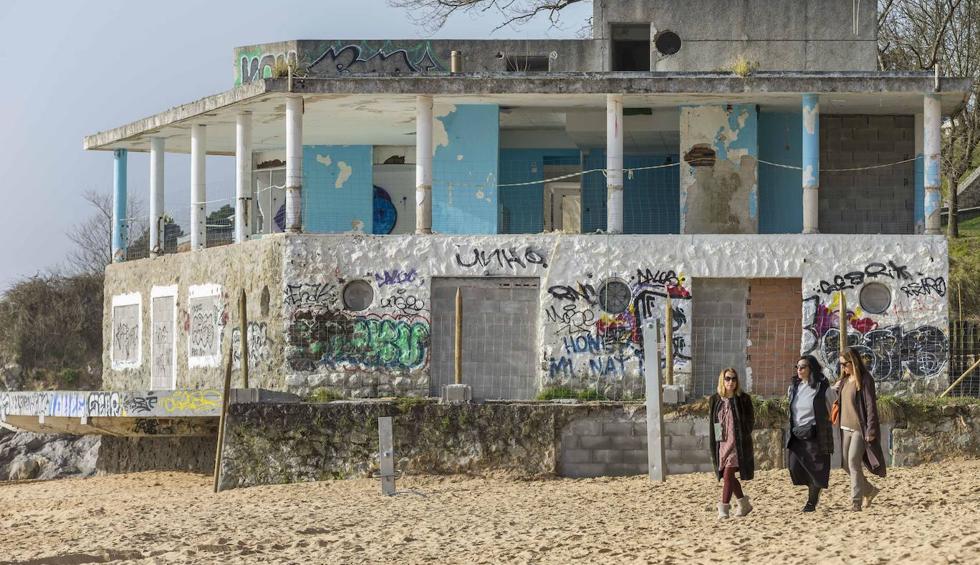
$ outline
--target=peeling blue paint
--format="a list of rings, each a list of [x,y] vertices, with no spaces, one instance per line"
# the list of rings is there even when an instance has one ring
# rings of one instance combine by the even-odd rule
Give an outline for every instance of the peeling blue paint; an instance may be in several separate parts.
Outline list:
[[[817,94],[803,94],[801,107],[802,111],[802,182],[804,187],[818,188],[820,172],[819,151],[819,99]]]
[[[372,145],[306,145],[303,149],[303,230],[310,233],[331,233],[357,231],[373,233],[374,188],[373,184]]]
[[[499,204],[497,183],[499,154],[499,107],[495,105],[458,105],[448,115],[435,118],[441,121],[448,137],[448,146],[436,145],[433,158],[433,231],[440,233],[492,234],[498,231]],[[466,157],[460,161],[460,154]]]

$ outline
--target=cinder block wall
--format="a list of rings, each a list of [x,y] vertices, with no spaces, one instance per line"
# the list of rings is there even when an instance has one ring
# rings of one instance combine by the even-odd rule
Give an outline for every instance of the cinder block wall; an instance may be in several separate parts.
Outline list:
[[[914,234],[914,163],[854,172],[826,172],[826,169],[836,169],[864,167],[900,161],[915,157],[914,128],[914,116],[825,115],[820,117],[820,160],[819,229],[822,233],[889,234]]]
[[[693,282],[695,305],[693,313],[694,373],[692,387],[688,391],[688,395],[701,396],[713,393],[717,387],[717,377],[722,368],[732,366],[741,374],[745,374],[747,323],[746,305],[748,294],[748,283],[746,279],[695,278]]]

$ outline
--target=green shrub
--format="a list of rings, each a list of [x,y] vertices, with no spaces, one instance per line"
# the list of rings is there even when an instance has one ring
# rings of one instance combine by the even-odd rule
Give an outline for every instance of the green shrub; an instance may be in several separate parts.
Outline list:
[[[536,397],[536,400],[543,401],[561,399],[572,399],[586,401],[608,400],[608,398],[594,389],[576,390],[566,386],[559,386],[555,387],[549,387],[542,389]]]
[[[58,379],[60,384],[67,388],[76,387],[80,380],[81,373],[78,369],[66,368],[58,372]]]
[[[325,403],[343,399],[345,398],[335,390],[326,388],[318,388],[307,395],[306,401],[312,403]]]
[[[432,400],[422,397],[416,397],[407,396],[403,397],[399,397],[394,400],[395,405],[402,414],[410,411],[417,406],[424,406],[430,403]]]

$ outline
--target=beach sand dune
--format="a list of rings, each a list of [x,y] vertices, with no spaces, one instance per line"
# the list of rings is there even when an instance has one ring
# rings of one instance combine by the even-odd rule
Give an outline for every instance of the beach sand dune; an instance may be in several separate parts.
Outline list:
[[[518,481],[497,477],[408,477],[398,482],[399,496],[382,497],[378,481],[365,479],[249,488],[212,494],[210,476],[159,472],[40,482],[0,484],[0,563],[67,564],[118,562],[147,563],[697,563],[747,562],[810,563],[980,563],[980,460],[965,460],[890,470],[888,478],[875,481],[883,490],[868,511],[851,513],[847,477],[837,470],[816,514],[801,514],[806,492],[789,484],[786,471],[765,471],[744,486],[757,507],[748,517],[718,523],[715,505],[720,488],[712,476],[704,474],[674,476],[665,484],[653,484],[644,477],[571,480]]]

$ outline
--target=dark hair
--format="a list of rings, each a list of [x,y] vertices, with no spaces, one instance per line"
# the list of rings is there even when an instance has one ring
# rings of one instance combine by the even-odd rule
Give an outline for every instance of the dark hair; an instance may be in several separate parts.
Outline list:
[[[812,388],[817,388],[819,381],[825,378],[823,374],[823,369],[818,360],[812,355],[804,355],[798,359],[806,361],[809,367],[811,376],[809,384]]]

